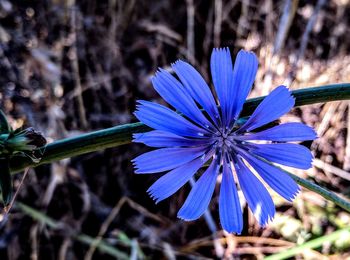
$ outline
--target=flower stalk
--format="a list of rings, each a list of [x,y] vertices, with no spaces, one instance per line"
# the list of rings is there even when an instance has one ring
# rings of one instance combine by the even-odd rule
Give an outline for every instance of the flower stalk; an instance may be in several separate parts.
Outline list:
[[[150,128],[139,122],[136,123],[126,124],[109,128],[91,132],[77,136],[56,141],[47,145],[46,145],[44,154],[39,163],[26,158],[13,158],[10,163],[10,169],[13,174],[17,173],[28,167],[35,167],[39,165],[45,164],[64,159],[84,154],[118,146],[130,143],[132,139],[132,135],[135,133],[145,132],[150,130]],[[292,95],[295,97],[295,107],[311,104],[350,99],[350,83],[342,83],[302,89],[292,91]],[[265,97],[259,97],[247,100],[244,106],[241,116],[246,116],[251,114],[258,105]],[[38,148],[42,150],[44,148]]]
[[[12,174],[19,173],[27,167],[35,167],[39,165],[46,164],[63,159],[118,146],[130,143],[134,133],[149,131],[151,129],[139,122],[137,123],[127,124],[88,133],[75,137],[58,140],[45,146],[45,152],[43,157],[38,163],[34,162],[28,158],[22,157],[13,158],[10,163],[10,169]],[[296,98],[295,107],[312,104],[350,99],[350,83],[341,83],[303,89],[292,91],[293,96]],[[294,180],[300,185],[315,192],[349,212],[350,212],[350,202],[341,198],[335,194],[317,185],[310,181],[289,173]],[[243,116],[249,115],[257,106],[262,101],[264,97],[260,97],[247,100],[242,113]]]

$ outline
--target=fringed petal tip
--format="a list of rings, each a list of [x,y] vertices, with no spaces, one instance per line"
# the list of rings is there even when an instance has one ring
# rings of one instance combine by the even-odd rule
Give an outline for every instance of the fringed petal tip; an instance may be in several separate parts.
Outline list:
[[[168,71],[160,67],[158,67],[153,77],[151,78],[155,78],[159,76],[159,73],[161,73],[165,71]]]
[[[155,82],[155,81],[160,80],[161,80],[162,76],[162,74],[167,73],[171,75],[171,71],[172,73],[173,71],[171,68],[170,70],[164,69],[160,67],[159,66],[153,76],[150,77],[151,81],[154,86]]]
[[[180,220],[188,222],[197,220],[199,218],[187,218],[183,216],[178,213],[177,216],[177,218],[182,219]]]
[[[224,227],[223,223],[220,223],[223,230],[228,233],[231,234],[241,235],[243,227],[243,225],[240,227]]]
[[[146,192],[147,192],[147,193],[151,199],[156,200],[156,199],[153,192],[154,192],[152,188],[152,186],[148,188]]]
[[[214,48],[213,51],[214,52],[225,52],[230,54],[230,51],[228,47],[216,47],[218,48]]]
[[[297,187],[297,190],[292,194],[291,195],[289,198],[285,197],[286,200],[292,203],[297,197],[300,193],[301,189],[298,185]]]
[[[271,216],[268,216],[268,217],[265,221],[261,223],[259,222],[260,227],[262,228],[266,228],[274,219],[275,215]]]
[[[139,106],[144,104],[144,102],[148,102],[147,101],[139,99],[137,100],[136,101],[136,106]]]
[[[156,204],[157,204],[163,200],[165,199],[159,198],[154,194],[154,190],[150,189],[153,187],[150,187],[147,191],[147,192],[149,196],[154,202]]]
[[[173,62],[170,64],[173,69],[174,69],[175,66],[186,63],[186,62],[180,59],[176,60],[175,62]]]
[[[136,173],[134,174],[141,174],[142,172],[141,173],[139,168],[135,168],[134,172]],[[136,167],[135,164],[134,167]]]
[[[139,170],[140,170],[138,165],[136,161],[135,160],[134,158],[133,160],[131,160],[133,168],[134,168],[134,172],[135,174],[139,174],[140,173]]]
[[[133,134],[132,135],[132,142],[138,142],[136,143],[140,142],[139,139],[143,137],[142,136],[145,134],[143,133],[135,133]]]
[[[257,215],[256,212],[252,212],[254,216],[258,222],[261,227],[264,228],[268,226],[274,219],[276,211],[275,209],[275,205],[273,204],[269,205],[273,207],[268,210],[264,209],[264,211],[261,215]]]

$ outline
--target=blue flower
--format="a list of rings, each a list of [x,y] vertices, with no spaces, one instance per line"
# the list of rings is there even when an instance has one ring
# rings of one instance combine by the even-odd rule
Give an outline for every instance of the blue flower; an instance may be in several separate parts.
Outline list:
[[[236,182],[242,191],[249,207],[260,224],[264,226],[274,217],[275,207],[270,195],[265,187],[256,176],[258,173],[267,185],[288,201],[292,201],[299,191],[298,185],[284,172],[270,163],[274,163],[304,169],[310,169],[313,157],[309,150],[302,145],[285,142],[290,141],[315,140],[316,135],[313,129],[301,123],[286,123],[258,132],[258,128],[276,120],[294,107],[295,101],[288,89],[284,86],[277,87],[263,100],[248,119],[241,125],[238,120],[244,103],[253,84],[258,67],[258,61],[255,54],[241,50],[237,56],[233,67],[229,48],[215,49],[211,56],[211,74],[217,97],[218,103],[206,82],[191,65],[181,60],[171,65],[180,80],[161,68],[152,79],[153,86],[160,96],[180,114],[162,105],[146,101],[138,101],[137,109],[134,114],[142,122],[155,130],[145,133],[134,134],[134,142],[139,142],[158,149],[141,155],[133,160],[137,174],[167,172],[148,189],[149,194],[158,202],[171,196],[190,180],[205,163],[209,162],[209,166],[194,185],[184,204],[178,213],[178,217],[187,220],[194,220],[200,217],[207,209],[213,193],[218,175],[222,173],[222,179],[219,198],[219,212],[221,225],[226,231],[240,233],[243,227],[242,212],[237,191]]]

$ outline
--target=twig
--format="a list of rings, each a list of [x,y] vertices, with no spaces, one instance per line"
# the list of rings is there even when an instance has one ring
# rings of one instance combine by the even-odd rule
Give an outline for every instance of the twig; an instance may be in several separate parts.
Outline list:
[[[318,0],[315,8],[312,15],[309,19],[302,37],[301,42],[296,58],[293,63],[292,66],[291,71],[288,76],[286,80],[286,85],[290,86],[292,81],[294,80],[299,61],[303,59],[308,42],[311,31],[312,30],[317,19],[317,17],[321,9],[325,3],[327,1],[323,0]]]
[[[248,246],[250,247],[245,247],[235,248],[235,252],[233,252],[237,255],[243,255],[247,254],[256,256],[258,255],[267,254],[276,253],[287,250],[289,248],[287,247],[281,247],[259,246]],[[257,259],[262,259],[259,257],[257,257]]]
[[[127,197],[122,197],[115,206],[112,210],[111,212],[101,226],[97,236],[91,244],[89,249],[84,258],[86,260],[88,260],[92,259],[94,253],[97,247],[102,240],[109,227],[112,222],[116,218],[124,204],[129,204],[132,208],[136,209],[140,212],[149,217],[157,221],[164,223],[164,221],[156,215],[153,214],[149,212],[143,207],[134,202]]]
[[[195,52],[194,33],[194,23],[195,13],[193,0],[186,0],[187,10],[187,58],[193,65],[195,62]]]
[[[308,22],[302,37],[301,44],[299,50],[297,54],[297,61],[301,59],[303,59],[304,55],[309,39],[309,38],[311,31],[312,30],[317,19],[317,17],[320,11],[324,4],[325,4],[326,0],[318,0],[315,8],[313,13]]]
[[[67,252],[72,243],[71,239],[69,238],[65,238],[62,243],[59,250],[58,257],[59,260],[63,260],[67,259]]]
[[[322,160],[315,158],[313,162],[313,165],[318,168],[323,170],[323,171],[331,173],[340,177],[346,180],[350,181],[350,173],[346,171],[332,165],[324,162]]]
[[[121,208],[124,204],[126,201],[126,197],[122,197],[124,198],[120,199],[107,218],[102,224],[99,231],[97,236],[91,244],[89,249],[86,254],[84,258],[85,260],[89,260],[92,259],[94,253],[98,245],[101,241],[102,240],[104,235],[107,231],[108,228],[114,219],[115,219],[119,212]]]
[[[245,1],[241,1],[241,14],[238,21],[237,32],[237,36],[239,37],[243,36],[243,35],[246,30],[248,23],[248,15],[250,0],[243,0]]]
[[[327,106],[327,110],[323,117],[322,116],[322,120],[317,129],[317,136],[323,136],[323,135],[327,128],[329,124],[329,123],[334,115],[335,112],[339,105],[339,102],[334,102],[336,103],[329,104],[329,106]]]
[[[83,92],[80,80],[80,76],[78,60],[79,56],[78,57],[77,44],[77,25],[76,27],[77,20],[76,15],[77,9],[72,7],[71,12],[71,19],[72,35],[73,41],[72,50],[74,54],[74,56],[71,60],[72,66],[75,82],[75,88],[74,93],[77,93],[77,97],[76,95],[77,100],[78,110],[80,122],[83,129],[87,129],[88,128],[88,124],[87,122],[85,108],[82,93]]]
[[[327,129],[331,120],[334,115],[334,113],[338,107],[339,106],[339,102],[335,102],[333,103],[324,105],[322,112],[325,111],[327,112],[322,117],[322,119],[316,130],[317,134],[318,137],[322,137]],[[312,150],[316,150],[318,147],[321,140],[322,139],[317,139],[312,143],[311,148]]]
[[[297,8],[299,0],[285,0],[282,17],[281,17],[277,33],[275,40],[273,51],[273,55],[274,55],[278,54],[283,47],[291,25],[295,15]]]
[[[350,102],[347,102],[348,111],[347,116],[347,130],[346,144],[345,155],[343,168],[346,170],[350,170]]]
[[[176,260],[176,256],[173,249],[169,243],[163,242],[162,245],[164,249],[164,254],[168,260]]]
[[[216,47],[220,47],[221,37],[220,38],[221,33],[222,15],[222,9],[223,5],[222,0],[215,0],[215,5],[214,3],[215,9],[215,14],[214,27],[213,32],[214,30],[214,46]]]
[[[299,0],[285,0],[282,16],[279,23],[278,29],[273,48],[271,55],[270,50],[266,56],[266,61],[267,67],[264,79],[263,84],[262,94],[266,94],[272,84],[272,81],[275,70],[276,65],[280,57],[280,52],[284,45],[287,36],[289,31],[297,9]],[[289,86],[288,83],[285,85]]]
[[[203,49],[203,57],[210,57],[210,54],[212,50],[213,35],[213,31],[214,11],[215,7],[214,9],[215,2],[212,2],[212,4],[208,10],[207,18],[205,24],[205,32],[202,45]],[[207,59],[205,59],[201,61],[202,67],[202,71],[204,78],[209,78],[208,71],[210,71],[209,67],[209,63]]]
[[[290,247],[295,246],[295,243],[278,239],[266,237],[248,236],[235,236],[233,241],[237,244],[257,244],[278,247]],[[202,247],[211,246],[213,242],[211,237],[206,237],[199,240],[195,241],[192,242],[182,248],[181,247],[181,252],[185,252],[198,251],[198,248]],[[218,242],[222,245],[228,244],[229,242],[229,238],[227,237],[223,237],[218,239]]]
[[[31,250],[30,259],[33,260],[37,260],[39,259],[38,254],[39,243],[38,242],[37,235],[39,227],[38,224],[36,224],[32,226],[30,230],[30,238]]]
[[[232,10],[240,1],[236,0],[231,0],[226,3],[224,9],[223,7],[222,21],[224,21],[229,18],[230,13]]]
[[[133,240],[132,238],[131,245],[131,249],[130,260],[137,260],[138,258],[139,247],[138,244],[137,240],[134,238]]]
[[[22,177],[19,185],[9,205],[4,208],[4,210],[7,216],[10,212],[10,211],[12,208],[16,198],[23,184],[24,180],[26,177],[29,170],[29,167],[27,167],[26,169],[25,167],[24,173]]]

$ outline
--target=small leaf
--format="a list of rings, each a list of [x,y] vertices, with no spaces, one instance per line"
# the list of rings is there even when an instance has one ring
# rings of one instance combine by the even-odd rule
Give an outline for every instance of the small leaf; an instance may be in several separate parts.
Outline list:
[[[9,160],[7,159],[1,158],[0,161],[0,187],[2,194],[3,201],[6,207],[11,201],[12,197],[12,188],[13,190],[12,183],[12,179],[9,166]]]
[[[10,132],[11,130],[11,129],[10,125],[9,125],[6,117],[2,110],[0,108],[0,134],[6,134]]]

